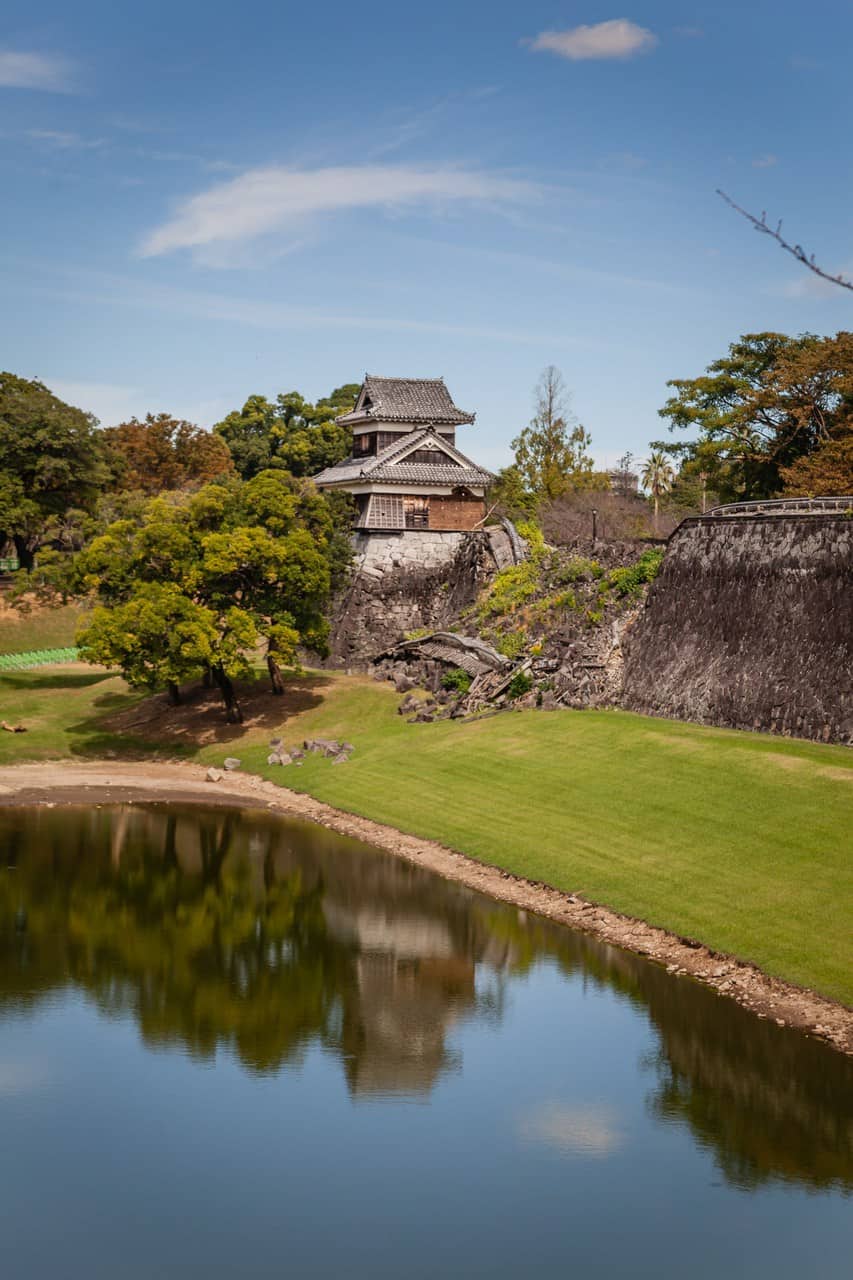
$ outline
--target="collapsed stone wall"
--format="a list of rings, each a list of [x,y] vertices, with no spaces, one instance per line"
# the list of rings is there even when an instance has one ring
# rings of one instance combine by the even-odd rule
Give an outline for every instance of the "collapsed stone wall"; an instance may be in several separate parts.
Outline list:
[[[687,520],[673,533],[661,571],[651,588],[644,608],[623,642],[625,660],[622,706],[642,712],[743,729],[763,730],[807,738],[853,744],[853,521],[842,515],[702,517]]]
[[[354,535],[354,561],[350,579],[333,603],[331,613],[331,654],[327,665],[355,669],[366,669],[377,654],[404,639],[408,632],[439,628],[457,619],[461,611],[473,602],[485,581],[505,562],[513,562],[507,535],[502,529],[467,532],[412,530]]]

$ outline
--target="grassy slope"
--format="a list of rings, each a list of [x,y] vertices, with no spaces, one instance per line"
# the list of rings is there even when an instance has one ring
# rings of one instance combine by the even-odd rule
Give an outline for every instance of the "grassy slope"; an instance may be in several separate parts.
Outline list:
[[[220,763],[226,754],[238,754],[246,768],[338,806],[442,842],[506,869],[586,896],[752,961],[768,971],[853,1004],[853,962],[850,921],[853,904],[853,753],[846,749],[712,729],[614,712],[512,713],[464,725],[456,722],[411,726],[395,713],[399,698],[386,686],[355,678],[323,677],[320,704],[289,718],[280,731],[287,743],[312,735],[345,737],[357,746],[351,761],[342,767],[312,756],[301,769],[266,766],[268,728],[196,753],[200,761]],[[55,671],[0,677],[0,717],[27,719],[35,731],[15,737],[0,733],[0,760],[139,749],[139,745],[98,730],[99,718],[130,698],[114,676]]]
[[[74,645],[78,625],[85,611],[75,604],[55,609],[38,609],[27,615],[2,607],[0,611],[0,654],[23,653],[35,650],[69,647]]]
[[[349,738],[357,747],[350,762],[342,767],[312,756],[301,769],[266,766],[267,746],[242,744],[238,752],[245,767],[341,807],[441,842],[506,869],[588,897],[748,959],[771,972],[853,1004],[853,958],[850,923],[853,900],[853,754],[848,750],[652,719],[616,712],[514,713],[463,725],[453,721],[412,727],[396,714],[397,696],[371,682],[335,680],[321,708],[305,713],[282,733],[287,742],[309,733]],[[222,761],[222,750],[207,748],[202,758]]]

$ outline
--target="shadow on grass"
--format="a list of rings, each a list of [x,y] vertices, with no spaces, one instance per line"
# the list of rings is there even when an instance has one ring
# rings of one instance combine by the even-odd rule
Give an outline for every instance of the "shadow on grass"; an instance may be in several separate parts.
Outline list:
[[[0,677],[2,684],[21,691],[37,689],[81,689],[106,681],[115,680],[117,673],[101,671],[90,672],[73,672],[63,673],[54,669],[48,670],[35,668],[25,671],[3,673]]]
[[[79,748],[92,755],[94,740],[114,750],[119,743],[124,756],[132,741],[149,754],[188,754],[203,746],[237,741],[252,731],[278,729],[289,719],[320,705],[323,700],[323,690],[334,682],[324,673],[302,672],[287,675],[284,695],[274,696],[265,677],[238,682],[236,692],[244,717],[242,724],[229,724],[226,719],[224,703],[218,690],[196,685],[181,690],[182,702],[176,707],[170,704],[165,693],[147,697],[128,708],[125,695],[109,692],[95,699],[95,715],[68,730],[70,734],[80,734]]]

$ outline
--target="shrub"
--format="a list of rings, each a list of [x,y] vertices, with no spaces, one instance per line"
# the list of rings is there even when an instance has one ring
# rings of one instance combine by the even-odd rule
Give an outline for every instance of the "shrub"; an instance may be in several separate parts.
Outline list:
[[[533,687],[533,680],[527,672],[523,671],[519,671],[513,677],[508,687],[507,692],[508,697],[512,700],[522,697],[529,692]]]
[[[496,642],[496,647],[501,654],[511,659],[517,659],[525,649],[527,641],[527,633],[523,630],[507,632],[499,636]]]
[[[472,678],[469,673],[460,668],[453,668],[444,673],[442,680],[442,686],[445,690],[458,692],[463,695],[468,692],[472,682]]]
[[[660,568],[664,553],[662,548],[650,548],[644,552],[634,564],[611,570],[607,578],[608,585],[619,597],[630,596],[639,597],[644,585],[653,581]]]

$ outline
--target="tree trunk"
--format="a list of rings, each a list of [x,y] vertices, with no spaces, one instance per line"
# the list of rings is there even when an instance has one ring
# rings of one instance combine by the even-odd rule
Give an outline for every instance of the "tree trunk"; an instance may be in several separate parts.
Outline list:
[[[179,706],[181,703],[181,698],[179,686],[175,681],[168,681],[167,686],[167,692],[170,705],[175,706]]]
[[[267,664],[273,695],[283,695],[285,691],[285,687],[281,670],[273,653],[267,653]]]
[[[654,531],[657,536],[659,526],[659,499],[656,493],[654,496]]]
[[[29,545],[27,539],[15,534],[12,539],[15,546],[20,568],[28,572],[32,571],[35,565],[35,554]]]
[[[203,671],[202,682],[203,688],[208,689],[213,688],[213,676],[211,668],[209,664],[206,664]]]
[[[238,724],[243,723],[243,715],[237,699],[233,683],[230,678],[225,672],[221,664],[213,669],[213,678],[221,692],[225,706],[227,723]]]

